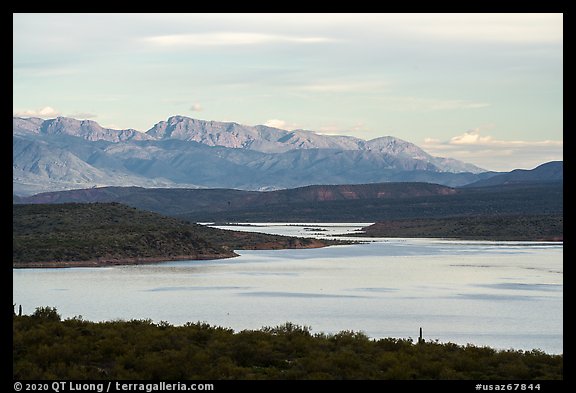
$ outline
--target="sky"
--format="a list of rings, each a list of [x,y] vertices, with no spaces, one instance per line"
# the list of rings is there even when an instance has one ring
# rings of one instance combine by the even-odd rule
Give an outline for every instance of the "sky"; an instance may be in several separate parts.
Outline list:
[[[489,170],[531,169],[545,162],[563,159],[563,17],[562,13],[448,14],[360,14],[295,13],[291,14],[49,14],[13,13],[13,116],[49,118],[60,116],[94,120],[104,127],[119,129],[131,128],[144,132],[171,116],[181,115],[204,120],[229,121],[249,125],[263,124],[289,130],[304,129],[324,134],[349,135],[367,140],[390,135],[416,144],[432,155],[459,159]]]

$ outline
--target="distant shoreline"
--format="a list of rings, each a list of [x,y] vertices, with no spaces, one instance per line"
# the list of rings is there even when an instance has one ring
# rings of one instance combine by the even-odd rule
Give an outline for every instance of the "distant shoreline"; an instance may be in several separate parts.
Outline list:
[[[356,233],[352,236],[360,237],[423,238],[435,238],[460,240],[501,241],[510,241],[563,242],[563,216],[558,214],[550,215],[503,215],[469,216],[437,218],[400,219],[394,220],[380,221],[366,227],[362,228],[362,233]]]
[[[540,242],[563,243],[563,236],[546,238],[535,238],[531,239],[519,238],[514,239],[503,237],[502,238],[496,237],[463,237],[431,236],[422,236],[390,235],[382,236],[374,234],[358,233],[353,234],[347,234],[341,236],[347,236],[370,239],[371,238],[396,238],[419,239],[434,239],[460,241],[487,241],[510,242],[533,242],[537,243]]]

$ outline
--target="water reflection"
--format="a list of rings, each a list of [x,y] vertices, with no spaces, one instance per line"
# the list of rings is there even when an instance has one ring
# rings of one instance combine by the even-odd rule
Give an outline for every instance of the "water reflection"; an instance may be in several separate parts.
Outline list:
[[[175,324],[202,321],[239,330],[281,325],[287,321],[312,327],[315,332],[335,333],[342,330],[362,331],[372,337],[417,337],[419,327],[423,327],[426,339],[530,350],[538,348],[550,353],[561,353],[563,342],[563,289],[562,244],[514,242],[464,242],[433,239],[384,239],[368,243],[307,250],[241,251],[238,258],[213,261],[177,261],[148,265],[101,268],[39,269],[13,269],[14,303],[22,304],[27,315],[39,306],[54,306],[65,318],[80,315],[89,320],[140,319],[164,320]],[[273,226],[271,233],[287,232],[308,236],[313,232],[323,236],[345,233],[359,228],[349,225],[327,226],[324,231],[303,230],[304,226]]]

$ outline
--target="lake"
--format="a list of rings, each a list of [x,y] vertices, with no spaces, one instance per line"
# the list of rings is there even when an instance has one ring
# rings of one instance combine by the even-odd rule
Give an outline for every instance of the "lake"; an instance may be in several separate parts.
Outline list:
[[[36,269],[13,269],[13,302],[22,306],[24,314],[30,314],[39,306],[54,306],[64,318],[82,315],[85,320],[149,319],[177,324],[201,321],[238,330],[275,326],[288,322],[309,326],[313,332],[336,333],[343,330],[361,331],[371,337],[418,338],[419,328],[423,328],[424,339],[509,349],[540,349],[548,353],[563,353],[563,243],[462,241],[434,239],[368,239],[366,243],[305,250],[239,251],[240,257],[214,261],[176,261],[145,265],[98,268]],[[367,223],[351,224],[257,224],[227,227],[233,229],[324,238],[355,232]]]

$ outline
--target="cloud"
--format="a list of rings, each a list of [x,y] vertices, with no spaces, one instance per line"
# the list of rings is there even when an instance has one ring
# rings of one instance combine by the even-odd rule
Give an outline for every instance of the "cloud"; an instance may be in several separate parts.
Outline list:
[[[40,109],[33,110],[13,111],[13,115],[19,117],[29,117],[50,118],[60,116],[60,112],[49,106],[46,106]]]
[[[352,136],[352,134],[361,132],[366,131],[366,124],[362,122],[358,122],[350,125],[341,125],[329,124],[320,126],[315,129],[314,132],[323,135],[329,135],[338,136],[345,135]]]
[[[99,117],[95,114],[84,112],[75,112],[73,113],[67,114],[67,116],[72,118],[79,119],[91,119]]]
[[[534,141],[510,140],[499,140],[488,135],[484,136],[480,135],[480,128],[475,128],[467,131],[463,134],[452,137],[447,143],[449,145],[462,145],[490,147],[496,146],[512,148],[516,147],[537,146],[550,146],[563,147],[563,141],[548,140]]]
[[[203,108],[200,104],[196,103],[193,103],[189,109],[189,110],[193,112],[199,112],[203,110]]]
[[[280,119],[270,119],[263,124],[267,126],[280,129],[290,131],[301,129],[301,125],[297,123],[292,122],[288,122]]]
[[[325,125],[318,127],[318,128],[317,134],[318,133],[322,135],[341,135],[342,131],[342,127],[339,127],[335,125]]]
[[[269,127],[277,128],[281,129],[285,129],[286,125],[287,125],[286,121],[277,119],[272,119],[267,121],[263,124]]]
[[[561,13],[527,14],[523,13],[511,14],[499,14],[495,13],[489,14],[474,13],[460,14],[436,14],[431,17],[425,14],[405,15],[406,20],[400,17],[400,21],[405,21],[406,32],[430,39],[451,41],[484,42],[539,43],[559,42],[563,41],[563,18]]]
[[[383,106],[384,110],[404,112],[433,111],[468,109],[478,109],[488,107],[491,105],[485,102],[479,102],[457,99],[443,99],[425,98],[409,96],[385,96],[378,99]]]
[[[154,21],[163,17],[162,23],[169,25],[197,26],[198,30],[219,29],[209,33],[154,34],[144,39],[145,42],[163,46],[179,46],[254,45],[272,43],[317,43],[337,41],[334,37],[339,37],[341,41],[368,39],[395,41],[401,38],[429,43],[455,42],[480,43],[510,43],[514,44],[535,43],[557,43],[563,41],[563,13],[557,13],[348,13],[254,14],[204,14],[199,15],[190,14],[178,15],[168,14],[153,17]],[[331,38],[327,38],[324,34],[318,35],[317,31],[331,31]],[[285,32],[299,31],[303,36],[296,36]],[[252,32],[244,32],[248,25]],[[152,21],[146,21],[152,27]]]
[[[461,135],[457,136],[451,138],[449,143],[452,144],[462,145],[475,144],[490,144],[494,139],[490,136],[481,136],[479,128],[474,130],[470,130]]]
[[[316,37],[312,36],[306,37],[258,33],[230,32],[217,32],[215,33],[203,33],[181,34],[160,35],[143,38],[144,42],[165,47],[180,46],[230,46],[255,45],[277,43],[291,43],[310,44],[334,41],[332,39],[324,37]]]
[[[467,131],[460,135],[454,136],[447,141],[443,141],[433,138],[426,138],[421,147],[429,153],[435,156],[448,157],[471,163],[488,170],[503,171],[509,171],[515,169],[531,169],[545,162],[557,160],[563,160],[563,140],[541,140],[537,141],[515,140],[500,140],[488,135],[482,135],[481,130],[478,128]]]
[[[97,114],[90,113],[86,112],[74,112],[63,115],[61,112],[49,106],[44,107],[39,109],[29,110],[14,110],[12,115],[19,117],[36,117],[45,119],[50,118],[54,118],[60,116],[64,116],[77,119],[92,119],[98,117]]]
[[[325,82],[308,84],[296,87],[297,90],[310,92],[327,93],[349,92],[358,91],[372,91],[384,88],[386,84],[380,81],[369,81],[367,82]]]

